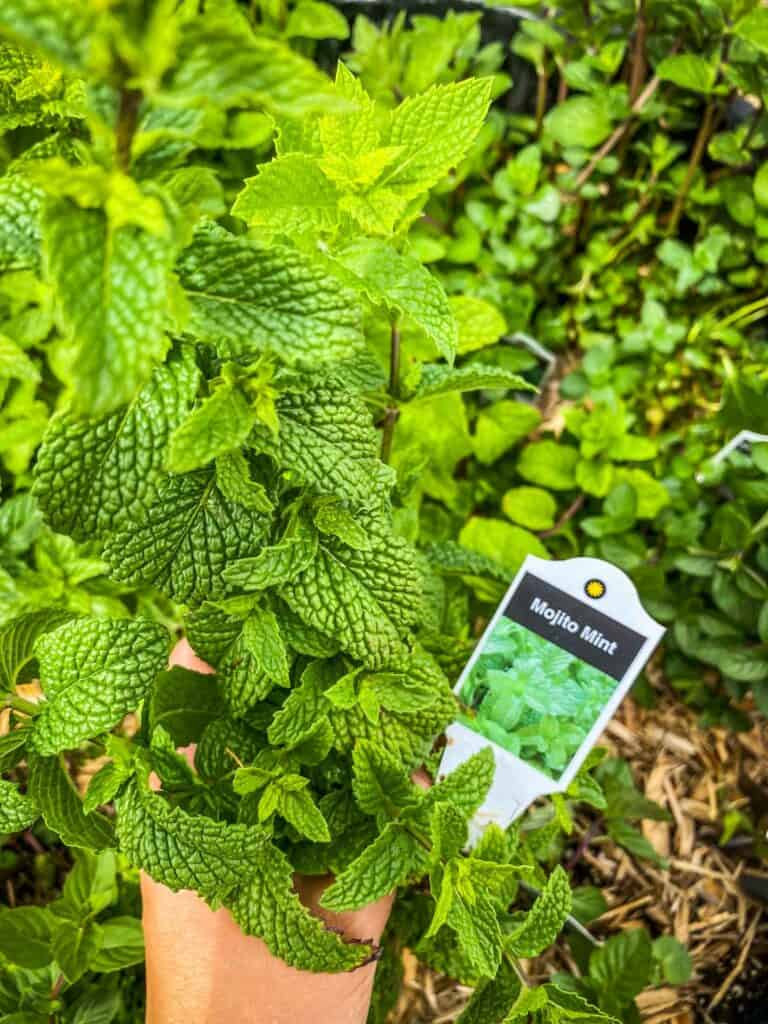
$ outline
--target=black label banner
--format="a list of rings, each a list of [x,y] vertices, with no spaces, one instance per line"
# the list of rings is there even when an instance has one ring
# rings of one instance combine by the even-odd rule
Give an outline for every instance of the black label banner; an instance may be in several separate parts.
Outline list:
[[[645,642],[646,638],[623,624],[530,573],[526,573],[504,610],[505,615],[617,680],[623,677]]]

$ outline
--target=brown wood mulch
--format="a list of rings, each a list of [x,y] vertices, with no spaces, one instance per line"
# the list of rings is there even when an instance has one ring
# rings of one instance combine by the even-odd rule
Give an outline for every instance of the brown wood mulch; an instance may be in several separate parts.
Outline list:
[[[662,987],[645,991],[637,1000],[645,1024],[768,1024],[768,906],[746,895],[744,885],[768,887],[768,865],[758,856],[749,837],[743,831],[723,847],[718,844],[725,812],[740,810],[751,817],[764,837],[768,818],[768,729],[763,723],[747,733],[700,729],[695,715],[672,694],[660,692],[657,707],[647,710],[628,698],[600,741],[609,751],[630,761],[638,788],[670,811],[672,822],[643,822],[643,832],[670,865],[663,869],[631,857],[608,839],[592,841],[581,856],[574,881],[601,886],[610,909],[589,928],[598,940],[620,929],[644,924],[654,936],[671,933],[688,947],[694,966],[693,980],[682,988]],[[457,1020],[472,991],[426,969],[405,952],[405,984],[391,1024],[448,1024]],[[542,981],[557,970],[576,969],[563,939],[554,950],[534,963],[524,964],[532,980]],[[762,988],[761,1009],[752,1006],[755,990]],[[581,834],[590,823],[586,817],[578,822]],[[742,1013],[745,992],[749,1008]]]

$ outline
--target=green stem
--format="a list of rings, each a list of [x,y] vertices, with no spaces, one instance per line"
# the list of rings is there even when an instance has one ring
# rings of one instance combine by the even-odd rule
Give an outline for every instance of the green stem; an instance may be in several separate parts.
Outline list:
[[[693,180],[702,160],[706,146],[711,135],[715,122],[716,106],[714,100],[710,99],[707,105],[693,148],[684,180],[674,204],[667,228],[667,235],[673,235],[677,230]]]
[[[135,89],[123,88],[120,94],[120,98],[116,130],[116,149],[115,153],[117,166],[126,174],[130,171],[132,142],[138,125],[138,114],[142,96],[140,91]]]
[[[12,708],[17,711],[32,716],[38,715],[40,707],[36,704],[23,698],[16,694],[8,694],[5,698],[5,706]]]
[[[536,108],[535,118],[536,120],[536,137],[540,138],[542,133],[543,121],[546,111],[549,77],[544,65],[537,70],[537,85]]]
[[[401,351],[401,337],[399,327],[396,321],[392,322],[391,329],[390,356],[390,375],[389,386],[390,400],[384,416],[381,449],[381,460],[385,463],[389,463],[395,427],[399,414],[397,403],[399,396],[400,361]]]

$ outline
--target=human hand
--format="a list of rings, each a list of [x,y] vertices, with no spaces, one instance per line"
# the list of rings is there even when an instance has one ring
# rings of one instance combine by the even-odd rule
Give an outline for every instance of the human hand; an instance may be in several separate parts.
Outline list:
[[[197,895],[188,891],[175,893],[143,874],[141,883],[146,951],[147,997],[146,1024],[365,1024],[375,971],[373,962],[349,973],[319,974],[297,970],[273,955],[260,939],[245,935],[226,909],[214,911]],[[350,940],[379,941],[388,918],[395,894],[354,912],[334,913],[319,907],[319,898],[332,879],[295,876],[295,886],[303,904]],[[197,658],[186,640],[181,640],[172,653],[170,663],[207,673],[213,669]],[[184,751],[191,760],[195,748]]]

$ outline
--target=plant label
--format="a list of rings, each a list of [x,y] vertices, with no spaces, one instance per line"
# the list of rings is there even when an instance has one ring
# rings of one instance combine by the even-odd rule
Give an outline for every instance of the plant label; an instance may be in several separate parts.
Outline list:
[[[457,720],[447,729],[447,746],[439,769],[441,778],[491,742],[496,762],[495,778],[485,803],[472,823],[475,838],[490,821],[505,827],[539,796],[566,790],[622,699],[662,637],[665,629],[644,611],[631,579],[610,563],[591,558],[550,561],[528,556],[496,611],[454,688],[463,708]]]
[[[706,461],[703,468],[697,475],[697,481],[704,484],[712,482],[712,477],[716,480],[724,467],[735,458],[742,456],[748,459],[752,458],[754,445],[768,443],[768,435],[745,429],[739,432],[714,455]]]

